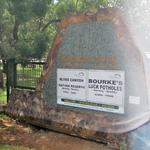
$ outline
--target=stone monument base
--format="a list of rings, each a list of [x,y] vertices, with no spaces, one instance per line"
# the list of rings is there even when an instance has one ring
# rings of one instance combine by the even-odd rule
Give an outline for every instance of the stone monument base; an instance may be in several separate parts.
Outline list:
[[[8,113],[14,117],[16,117],[27,122],[31,124],[49,129],[55,131],[60,132],[71,135],[81,137],[85,139],[93,140],[99,142],[106,144],[111,148],[113,149],[134,150],[140,150],[144,148],[146,148],[143,150],[147,150],[150,149],[150,147],[148,143],[148,137],[147,132],[150,127],[148,124],[135,130],[131,132],[119,133],[108,133],[97,131],[92,130],[92,128],[88,130],[88,124],[90,121],[90,117],[87,117],[87,120],[82,120],[78,115],[78,117],[74,117],[74,122],[78,122],[80,120],[75,120],[77,119],[81,119],[80,122],[80,126],[76,126],[73,122],[72,118],[74,113],[62,109],[56,108],[50,108],[42,98],[41,99],[40,93],[29,90],[25,90],[13,89],[11,97],[10,95],[10,100],[7,107],[7,113]],[[64,114],[65,113],[69,113],[67,120],[61,120],[64,119],[63,113]],[[95,128],[94,126],[93,129]]]

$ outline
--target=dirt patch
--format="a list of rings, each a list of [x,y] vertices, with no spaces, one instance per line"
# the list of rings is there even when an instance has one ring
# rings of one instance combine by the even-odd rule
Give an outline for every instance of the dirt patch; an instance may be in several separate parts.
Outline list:
[[[107,146],[99,143],[88,141],[75,137],[70,136],[54,132],[41,129],[38,129],[34,127],[32,127],[26,124],[24,124],[10,118],[4,117],[5,118],[0,118],[0,144],[18,145],[21,146],[37,149],[35,150],[110,150]]]

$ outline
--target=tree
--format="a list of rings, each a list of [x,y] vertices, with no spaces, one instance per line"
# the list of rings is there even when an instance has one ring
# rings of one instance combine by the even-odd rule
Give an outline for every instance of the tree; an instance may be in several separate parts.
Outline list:
[[[0,3],[0,58],[5,60],[9,59],[13,59],[22,60],[34,58],[40,59],[45,53],[51,45],[57,29],[56,24],[65,14],[83,11],[85,10],[94,9],[111,5],[111,6],[115,5],[122,0],[114,0],[110,2],[107,0],[60,0],[56,3],[52,0],[1,0]]]
[[[49,33],[51,29],[47,30],[46,31],[47,27],[45,26],[45,22],[47,18],[46,14],[48,9],[48,7],[51,3],[50,1],[46,0],[21,0],[23,1],[17,0],[2,0],[0,6],[1,15],[0,16],[0,55],[1,59],[17,59],[21,60],[31,58],[36,58],[40,59],[46,50],[47,50],[49,41],[53,35]]]
[[[21,0],[23,1],[17,0],[1,0],[0,3],[0,58],[3,62],[7,62],[7,66],[6,67],[6,63],[2,63],[5,65],[4,68],[7,68],[2,71],[4,72],[9,69],[8,79],[9,78],[10,85],[13,84],[13,76],[12,78],[13,65],[14,61],[20,61],[23,63],[28,60],[30,60],[34,58],[38,59],[42,58],[44,54],[47,50],[49,46],[49,44],[55,33],[54,31],[53,24],[50,28],[50,26],[46,26],[48,18],[47,14],[49,7],[52,3],[50,0]],[[0,77],[2,77],[2,72],[0,72]],[[52,30],[52,34],[48,34],[51,32]]]
[[[117,6],[115,5],[122,6],[121,2],[126,0],[59,0],[56,4],[55,0],[0,0],[0,58],[4,63],[4,68],[6,68],[6,63],[9,64],[10,69],[7,68],[9,71],[13,70],[11,64],[15,61],[20,61],[23,63],[29,60],[34,59],[40,59],[45,56],[52,44],[54,37],[56,33],[57,29],[56,23],[60,21],[63,16],[69,13],[75,13],[89,10],[93,9],[97,9],[101,7],[111,6]]]

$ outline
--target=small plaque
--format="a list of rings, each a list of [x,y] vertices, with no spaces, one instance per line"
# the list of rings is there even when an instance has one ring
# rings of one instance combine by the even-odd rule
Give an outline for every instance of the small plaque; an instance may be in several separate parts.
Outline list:
[[[129,96],[129,103],[132,104],[140,105],[140,97],[138,96]]]
[[[90,70],[82,69],[84,70],[72,69],[58,69],[57,72],[57,102],[58,104],[71,106],[83,108],[96,110],[103,111],[118,113],[124,113],[124,79],[124,71],[112,70],[114,71],[108,70]]]

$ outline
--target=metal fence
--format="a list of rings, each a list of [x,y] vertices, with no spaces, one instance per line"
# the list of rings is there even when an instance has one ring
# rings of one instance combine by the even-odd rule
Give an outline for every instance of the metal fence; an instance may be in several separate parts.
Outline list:
[[[35,89],[38,83],[44,68],[45,62],[30,62],[25,65],[19,64],[21,63],[16,63],[15,80],[14,78],[15,83],[15,87],[20,88],[31,89]]]
[[[42,73],[45,65],[45,61],[40,62],[38,61],[34,61],[28,62],[24,65],[20,63],[15,63],[15,61],[8,61],[2,62],[0,59],[0,104],[5,103],[7,103],[8,100],[11,92],[12,87],[13,88],[31,89],[35,90],[34,89],[37,87],[37,83],[38,85]]]
[[[4,65],[3,63],[5,63],[1,61],[3,60],[0,60],[0,104],[6,104],[7,100],[6,84],[6,74],[4,72],[4,67],[3,69]]]
[[[0,90],[3,86],[3,67],[1,59],[0,62]]]

